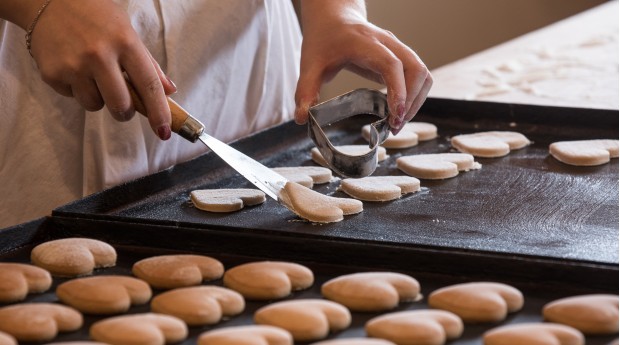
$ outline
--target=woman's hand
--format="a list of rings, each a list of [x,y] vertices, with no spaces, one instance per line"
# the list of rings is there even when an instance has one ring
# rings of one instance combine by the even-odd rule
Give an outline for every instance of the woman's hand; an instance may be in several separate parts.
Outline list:
[[[391,115],[389,119],[393,134],[398,133],[404,124],[413,118],[424,102],[433,82],[430,72],[415,52],[401,42],[391,33],[375,26],[367,21],[363,1],[351,0],[343,1],[323,0],[301,1],[303,35],[301,69],[295,97],[297,106],[295,114],[296,123],[302,124],[307,121],[309,107],[317,102],[322,84],[332,79],[341,69],[346,68],[358,74],[387,86],[388,104]]]

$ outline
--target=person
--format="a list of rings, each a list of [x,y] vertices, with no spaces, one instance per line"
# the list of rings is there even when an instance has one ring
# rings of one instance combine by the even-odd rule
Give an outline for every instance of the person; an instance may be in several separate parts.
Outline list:
[[[2,107],[0,136],[0,228],[46,215],[55,207],[115,185],[162,170],[205,153],[203,145],[193,145],[170,132],[170,112],[165,99],[168,94],[203,123],[207,132],[226,142],[293,118],[300,124],[306,123],[308,107],[318,102],[321,86],[344,68],[386,85],[390,114],[390,123],[395,134],[420,109],[432,84],[432,76],[417,54],[389,32],[369,23],[363,0],[306,0],[300,2],[301,20],[297,20],[291,0],[186,0],[182,1],[98,0],[3,0],[0,4],[0,101]],[[130,82],[144,103],[148,117],[136,116],[126,82]]]

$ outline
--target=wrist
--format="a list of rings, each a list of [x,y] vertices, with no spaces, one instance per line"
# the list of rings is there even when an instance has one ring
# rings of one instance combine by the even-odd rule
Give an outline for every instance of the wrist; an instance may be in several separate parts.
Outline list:
[[[0,3],[0,18],[4,19],[13,23],[25,30],[27,30],[29,26],[37,15],[38,11],[42,7],[46,0],[30,0],[26,1],[22,0],[2,0]]]
[[[341,0],[337,1],[329,0],[307,0],[301,2],[301,6],[302,28],[309,28],[314,25],[323,26],[327,23],[341,24],[350,23],[357,23],[367,21],[367,15],[364,1],[360,0]]]

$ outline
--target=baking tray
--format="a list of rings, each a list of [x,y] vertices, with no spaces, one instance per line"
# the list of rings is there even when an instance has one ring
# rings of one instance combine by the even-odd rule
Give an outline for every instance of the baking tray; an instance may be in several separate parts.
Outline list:
[[[597,167],[575,167],[563,164],[548,155],[548,145],[553,141],[598,138],[618,138],[618,111],[553,107],[440,99],[428,99],[415,120],[432,122],[438,126],[440,137],[406,150],[388,150],[390,158],[380,164],[375,175],[402,175],[395,165],[396,158],[406,154],[451,152],[449,138],[454,135],[489,130],[511,130],[521,132],[533,141],[532,145],[501,158],[479,159],[483,169],[463,173],[452,179],[437,181],[422,180],[422,191],[395,201],[380,203],[364,202],[364,211],[337,223],[319,225],[301,221],[292,213],[272,200],[231,214],[208,213],[194,208],[189,201],[189,192],[195,189],[253,187],[211,152],[163,171],[99,193],[54,210],[54,218],[66,218],[68,223],[88,225],[101,220],[161,226],[173,238],[180,229],[225,233],[232,237],[241,236],[277,238],[293,238],[309,244],[342,242],[347,248],[368,246],[392,248],[400,253],[411,251],[418,260],[431,261],[419,253],[441,251],[457,260],[471,261],[474,268],[480,260],[491,270],[496,262],[504,260],[515,262],[514,269],[531,278],[538,274],[536,261],[552,265],[603,266],[618,272],[618,159]],[[309,151],[314,145],[308,137],[306,127],[289,122],[234,142],[234,147],[270,167],[304,165],[313,165]],[[326,131],[333,144],[364,144],[359,128],[372,120],[365,116],[357,116],[330,126]],[[347,196],[337,190],[338,180],[326,185],[315,186],[316,191],[335,196]],[[379,250],[370,260],[376,260],[385,252]],[[608,284],[602,279],[594,279],[591,284]],[[477,268],[468,270],[474,275]]]
[[[131,267],[136,261],[150,256],[175,253],[189,253],[209,255],[220,260],[227,269],[245,262],[261,260],[282,260],[300,263],[310,268],[315,273],[315,283],[310,289],[294,293],[286,299],[321,298],[320,287],[323,282],[343,274],[386,269],[380,261],[372,262],[358,259],[371,253],[377,248],[367,248],[356,253],[339,251],[343,248],[319,248],[312,246],[301,246],[299,241],[295,242],[245,236],[235,238],[202,231],[171,231],[166,227],[158,225],[134,224],[119,222],[100,221],[89,227],[81,226],[69,226],[66,222],[51,218],[36,221],[0,231],[0,262],[29,262],[30,252],[34,245],[53,239],[76,236],[94,238],[108,242],[116,248],[118,255],[117,267],[96,270],[93,274],[131,275]],[[468,345],[481,344],[481,335],[487,330],[500,325],[542,321],[540,314],[543,306],[552,300],[573,295],[595,293],[617,293],[617,287],[597,288],[587,284],[556,282],[549,280],[547,274],[542,274],[535,280],[525,280],[517,274],[499,276],[485,269],[484,264],[480,263],[480,268],[484,280],[503,282],[519,288],[525,295],[525,305],[521,311],[509,315],[506,320],[498,324],[466,324],[463,337],[448,343],[454,345]],[[451,261],[451,272],[437,273],[434,265],[400,258],[395,251],[390,270],[411,275],[420,282],[422,295],[427,296],[437,288],[453,284],[477,280],[477,278],[463,273],[468,271],[467,262]],[[257,302],[247,301],[245,310],[242,314],[214,326],[190,327],[190,337],[182,344],[195,344],[198,336],[205,331],[217,328],[252,324],[252,316],[256,310],[270,302]],[[343,332],[332,334],[329,338],[365,337],[364,324],[379,313],[352,313],[352,326]],[[570,275],[582,281],[587,281],[595,270],[604,275],[610,273],[603,267],[589,267],[588,271],[573,265],[563,265],[549,269],[548,273]],[[61,334],[55,341],[87,340],[89,326],[104,317],[85,315],[85,324],[79,331]],[[53,291],[67,278],[55,278],[52,288],[46,293],[29,295],[25,302],[59,302]],[[429,308],[425,298],[419,302],[401,304],[395,311]],[[607,344],[617,336],[587,337],[587,345]],[[427,254],[432,261],[440,262],[447,259],[442,251]],[[149,312],[148,305],[132,307],[128,313]],[[222,285],[221,279],[204,284]],[[505,271],[512,272],[510,266],[505,266]],[[327,251],[332,251],[332,255],[321,255]],[[154,289],[154,294],[162,292]],[[617,281],[617,275],[612,280]]]

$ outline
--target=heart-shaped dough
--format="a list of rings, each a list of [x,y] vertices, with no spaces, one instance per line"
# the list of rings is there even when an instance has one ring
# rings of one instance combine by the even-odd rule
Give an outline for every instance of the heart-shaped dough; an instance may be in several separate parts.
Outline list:
[[[505,156],[512,150],[520,149],[530,144],[529,139],[522,134],[517,132],[507,131],[488,131],[469,134],[458,135],[451,138],[451,145],[461,152],[471,154],[477,157],[485,157],[489,158]]]
[[[617,158],[619,155],[619,140],[612,140],[600,139],[598,140],[590,140],[564,141],[552,143],[549,147],[549,153],[555,158],[563,163],[578,166],[592,166],[601,165],[609,162],[611,158]]]
[[[357,214],[363,210],[363,204],[358,200],[346,198],[338,198],[324,195],[294,182],[287,182],[285,186],[280,192],[278,198],[287,208],[299,216],[312,222],[321,223],[337,222],[343,220],[345,215]]]
[[[395,343],[383,339],[361,338],[343,338],[345,339],[340,339],[326,340],[318,342],[312,343],[312,345],[396,345]]]
[[[194,285],[198,285],[205,281],[221,278],[224,272],[224,267],[221,262],[211,257],[201,255],[179,254],[177,255],[164,255],[147,258],[139,261],[134,264],[132,269],[132,273],[139,278],[149,283],[152,287],[160,289],[169,289]]]
[[[289,296],[291,292],[306,289],[312,286],[314,280],[314,276],[312,271],[306,267],[296,263],[276,261],[262,261],[258,262],[251,262],[234,267],[226,271],[223,278],[223,282],[225,286],[240,293],[246,298],[254,300],[267,300],[283,298]]]
[[[3,332],[0,331],[0,345],[18,345],[17,341],[14,337],[7,333]]]
[[[25,299],[29,293],[41,293],[49,289],[52,283],[52,279],[49,272],[36,266],[18,263],[0,263],[0,303],[7,303],[19,301]]]
[[[265,193],[257,189],[249,189],[240,188],[236,189],[213,189],[195,190],[190,193],[190,198],[195,207],[205,211],[222,213],[238,211],[246,206],[251,206],[261,204],[266,200]]]
[[[78,330],[83,325],[83,320],[82,316],[79,312],[72,308],[58,304],[46,303],[28,303],[12,305],[0,308],[0,331],[6,332],[21,342],[39,342],[48,341],[56,337],[59,332],[69,332]]]
[[[293,345],[293,339],[290,333],[283,329],[276,327],[264,325],[252,325],[246,326],[227,327],[206,332],[201,334],[198,339],[198,345]]]
[[[366,323],[365,329],[368,336],[389,340],[397,344],[407,344],[434,345],[444,344],[446,340],[456,339],[462,335],[464,328],[462,321],[457,315],[446,311],[438,310],[415,310],[411,311],[406,311],[390,313],[373,318]]]
[[[491,282],[473,282],[448,286],[434,291],[429,295],[428,302],[430,307],[446,310],[454,313],[460,317],[463,321],[472,323],[497,322],[504,320],[508,313],[515,312],[522,308],[524,301],[522,293],[517,289],[506,284]]]
[[[308,188],[312,188],[314,184],[321,184],[328,183],[332,177],[332,171],[329,169],[324,167],[308,166],[300,166],[296,167],[283,167],[271,168],[289,181],[298,183]]]
[[[62,302],[73,307],[82,312],[89,314],[113,314],[126,312],[133,305],[138,305],[147,303],[152,296],[152,292],[148,284],[142,280],[126,276],[108,276],[103,275],[97,276],[75,279],[60,284],[56,290],[56,294]]]
[[[584,336],[577,330],[571,327],[559,324],[549,323],[521,323],[497,327],[492,329],[484,333],[483,337],[484,345],[503,345],[507,344],[540,345],[584,345],[585,341]]]
[[[386,201],[398,199],[403,195],[420,191],[420,182],[417,178],[406,176],[370,176],[356,179],[348,178],[341,181],[340,190],[354,198],[366,201]]]
[[[270,304],[257,310],[254,316],[255,323],[269,325],[282,328],[290,332],[295,341],[308,341],[319,340],[327,337],[330,332],[337,332],[346,329],[351,324],[351,315],[347,308],[337,303],[325,300],[317,299],[303,299],[278,302]]]
[[[95,340],[111,344],[153,345],[163,345],[169,343],[176,343],[185,340],[188,334],[188,329],[186,324],[181,320],[172,316],[153,313],[145,313],[141,314],[136,314],[117,316],[98,321],[93,324],[90,329],[90,337]]]
[[[340,146],[334,146],[334,148],[343,153],[356,156],[358,155],[362,155],[370,151],[369,145],[342,145]],[[314,162],[324,167],[330,168],[329,166],[320,152],[318,148],[315,147],[311,149],[311,157]],[[383,161],[389,157],[384,147],[378,145],[377,150],[377,156],[378,162]]]
[[[619,307],[619,299],[618,295],[604,294],[594,294],[592,295],[583,295],[564,298],[553,301],[545,305],[543,309],[543,315],[545,320],[570,326],[575,328],[586,334],[613,334],[618,333]]]
[[[454,177],[458,175],[459,171],[467,171],[482,168],[479,163],[474,161],[473,155],[462,153],[440,153],[438,154],[422,154],[399,157],[396,161],[397,168],[409,175],[415,177],[422,179],[444,179]]]
[[[85,238],[65,238],[46,242],[38,245],[31,251],[31,259],[34,264],[47,270],[53,275],[60,276],[78,276],[91,274],[95,268],[110,267],[115,266],[117,255],[115,249],[107,243],[98,240]]]
[[[245,302],[242,296],[238,293],[232,290],[226,288],[215,286],[195,286],[193,287],[179,288],[162,293],[156,296],[151,303],[151,308],[153,312],[171,315],[183,320],[190,326],[198,326],[215,324],[221,321],[225,317],[229,317],[242,313],[245,307]]]
[[[381,311],[393,309],[401,302],[414,301],[420,299],[420,286],[417,280],[407,275],[390,272],[366,272],[346,275],[335,278],[328,281],[322,285],[321,290],[322,295],[329,299],[342,304],[353,311]]]
[[[419,141],[425,141],[433,139],[437,137],[437,127],[431,123],[423,122],[407,122],[396,136],[390,133],[388,137],[381,145],[382,146],[389,149],[399,149],[412,147],[417,145]],[[362,127],[362,136],[368,141],[370,141],[370,125],[366,125]]]

